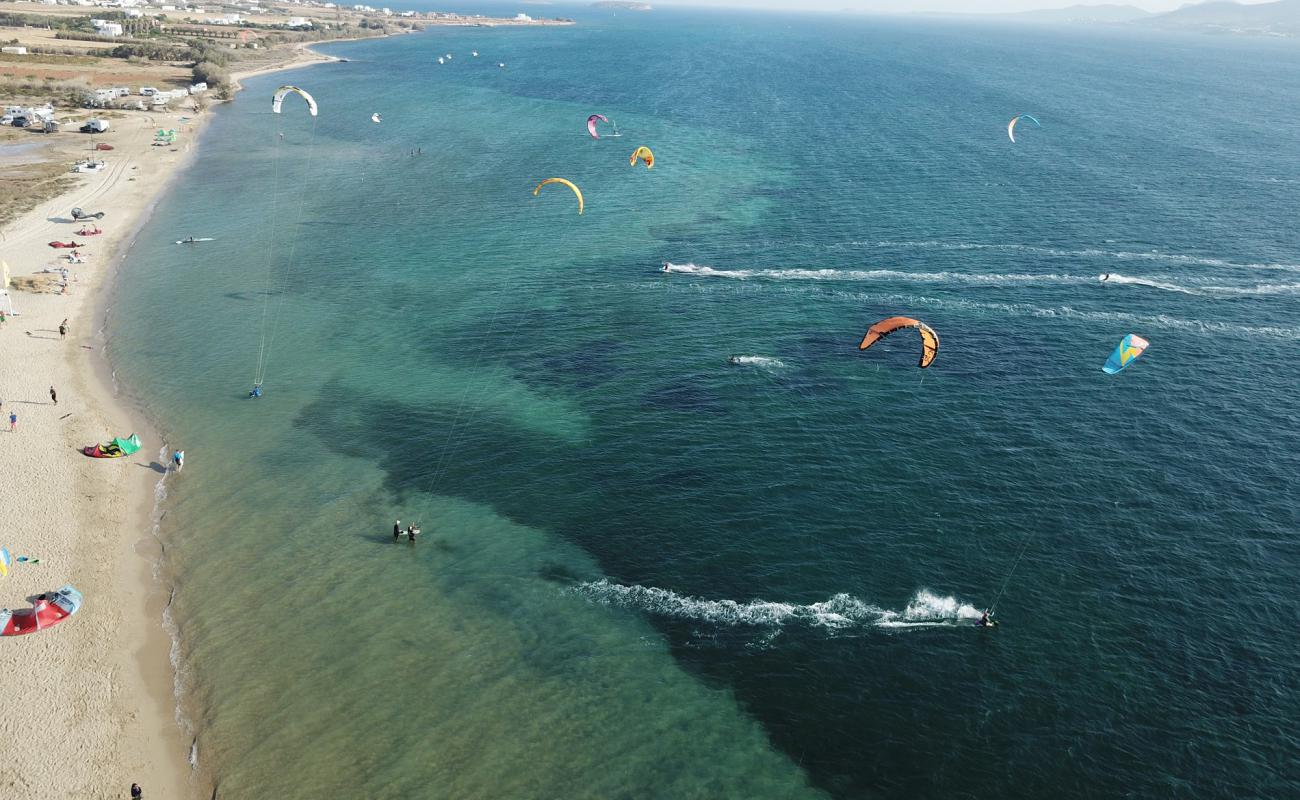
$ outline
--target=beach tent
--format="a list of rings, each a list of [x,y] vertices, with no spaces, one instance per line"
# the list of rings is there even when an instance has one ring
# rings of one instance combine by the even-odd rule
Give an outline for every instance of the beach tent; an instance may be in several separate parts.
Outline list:
[[[0,547],[0,577],[6,576],[13,565],[13,558],[9,551],[6,548]]]

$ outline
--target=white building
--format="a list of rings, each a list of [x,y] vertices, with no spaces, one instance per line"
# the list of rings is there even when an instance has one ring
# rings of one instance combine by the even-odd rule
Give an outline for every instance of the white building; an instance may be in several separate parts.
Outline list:
[[[122,24],[109,22],[101,19],[92,19],[91,22],[97,33],[101,35],[114,37],[122,35],[123,30]]]
[[[518,13],[514,18],[515,21],[524,22],[528,22],[533,20],[530,16],[523,13]]]
[[[5,46],[0,48],[0,53],[8,54],[25,55],[27,54],[27,48],[24,46]]]
[[[290,28],[304,28],[311,27],[312,25],[311,21],[304,17],[299,16],[290,17],[286,25]]]

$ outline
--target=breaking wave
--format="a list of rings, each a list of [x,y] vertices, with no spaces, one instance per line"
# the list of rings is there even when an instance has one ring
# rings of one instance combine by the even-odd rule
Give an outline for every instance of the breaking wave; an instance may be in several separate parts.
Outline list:
[[[592,601],[607,605],[633,609],[659,616],[704,622],[722,626],[740,626],[760,628],[781,628],[792,624],[835,631],[875,628],[909,628],[963,625],[977,621],[982,613],[978,609],[951,596],[941,596],[924,589],[917,592],[902,611],[891,610],[868,603],[844,593],[836,594],[824,601],[806,604],[759,600],[740,602],[726,599],[714,600],[682,595],[663,588],[619,584],[603,580],[578,584],[572,591]]]
[[[1202,292],[1173,284],[1163,282],[1145,278],[1127,276],[1116,273],[1107,273],[1098,277],[1101,282],[1106,284],[1139,286],[1173,292],[1188,294],[1201,294]]]
[[[757,355],[737,355],[729,357],[729,362],[736,365],[754,366],[769,369],[786,367],[785,363],[780,360],[775,358]]]

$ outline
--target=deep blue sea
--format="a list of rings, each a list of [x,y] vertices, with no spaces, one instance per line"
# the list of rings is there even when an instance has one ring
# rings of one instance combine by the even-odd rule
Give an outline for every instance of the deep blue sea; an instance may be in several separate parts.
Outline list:
[[[528,13],[576,17],[570,29],[450,29],[322,48],[350,60],[254,79],[203,131],[199,159],[167,197],[132,249],[108,322],[117,378],[188,457],[161,507],[185,716],[198,737],[198,765],[225,798],[1277,798],[1300,795],[1298,388],[1300,384],[1300,49],[1293,41],[866,18],[663,10],[641,13],[526,6]],[[923,319],[942,339],[933,367],[918,370],[919,338],[905,330],[860,353],[865,328],[895,313]],[[1114,377],[1100,366],[1127,333],[1150,340],[1146,354]],[[315,121],[295,97],[269,113],[279,83],[303,86],[321,106]],[[584,128],[592,112],[616,121],[621,137],[591,140]],[[393,519],[421,523],[421,541],[392,543]],[[564,187],[532,188],[553,175],[581,186],[586,212]],[[1005,125],[1019,112],[1039,119],[1009,142]],[[627,165],[637,145],[654,149],[654,169]],[[979,611],[996,603],[996,630],[976,628]]]

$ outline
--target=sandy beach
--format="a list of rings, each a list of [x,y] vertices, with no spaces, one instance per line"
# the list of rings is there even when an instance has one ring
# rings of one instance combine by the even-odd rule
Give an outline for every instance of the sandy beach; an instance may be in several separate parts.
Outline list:
[[[192,159],[204,116],[186,110],[172,113],[112,112],[112,130],[95,138],[114,149],[94,154],[106,163],[101,172],[78,175],[74,188],[26,213],[0,231],[0,256],[9,267],[14,315],[0,326],[0,459],[4,466],[0,503],[6,511],[0,545],[40,563],[20,562],[0,582],[0,607],[27,608],[35,596],[70,583],[85,595],[82,611],[54,628],[2,640],[0,667],[12,699],[0,720],[0,796],[34,798],[125,798],[132,782],[140,783],[149,798],[199,795],[189,764],[192,741],[177,719],[169,638],[162,626],[170,590],[154,576],[162,545],[153,533],[156,499],[176,477],[164,468],[174,443],[163,442],[118,394],[103,349],[109,290],[132,239],[171,180]],[[0,149],[0,158],[73,162],[90,154],[88,135],[67,132]],[[144,447],[131,458],[106,460],[83,456],[80,447],[136,432]],[[290,60],[238,74],[236,79],[329,59],[299,47]],[[79,242],[84,263],[69,263],[67,250],[49,247],[54,240]],[[175,128],[180,135],[172,146],[153,146],[157,128]],[[105,216],[84,224],[71,219],[73,206]],[[98,226],[100,235],[77,233]],[[67,319],[66,339],[58,330]],[[18,416],[11,433],[9,414]]]

